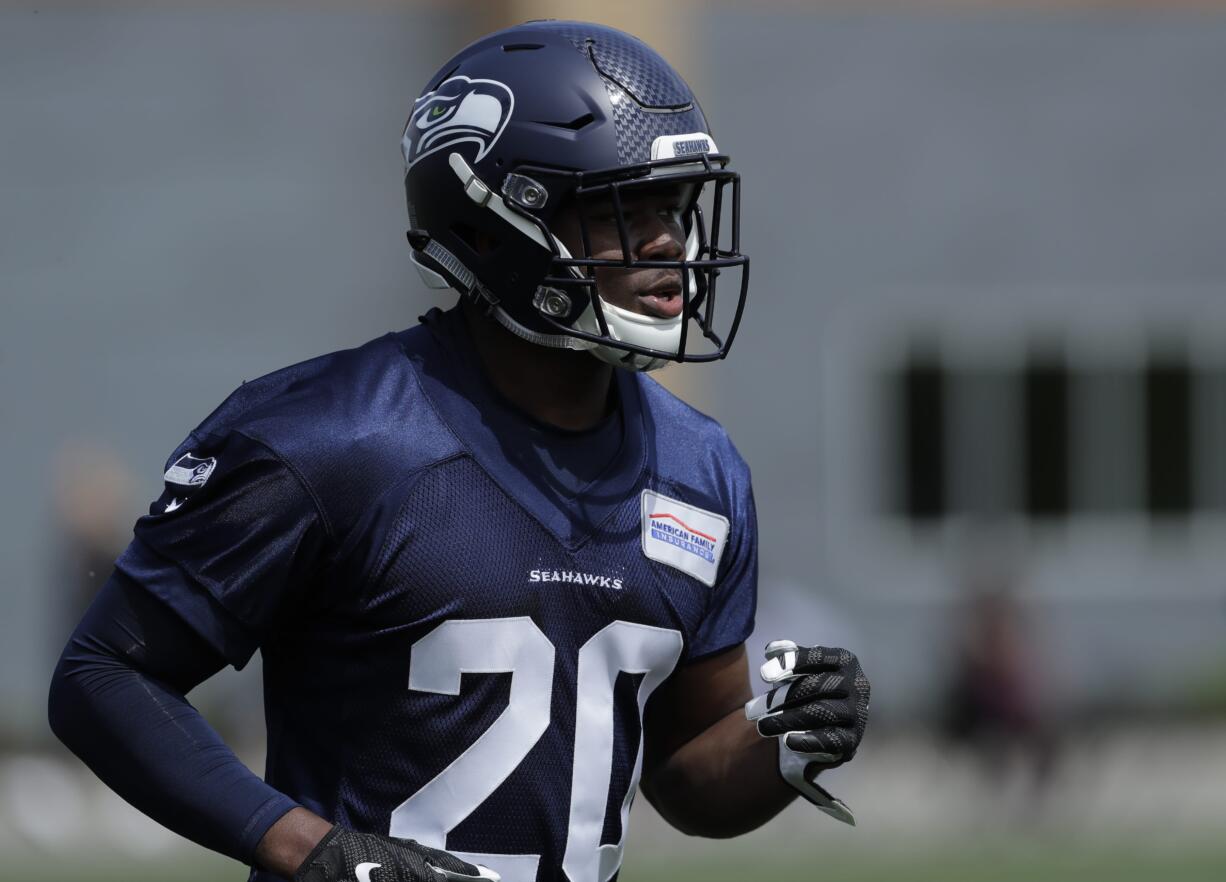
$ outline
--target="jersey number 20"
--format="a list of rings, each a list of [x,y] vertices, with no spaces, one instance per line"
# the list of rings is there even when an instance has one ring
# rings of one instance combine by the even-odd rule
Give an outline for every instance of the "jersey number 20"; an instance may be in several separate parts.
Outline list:
[[[412,646],[409,689],[459,696],[462,673],[511,673],[509,704],[489,728],[452,763],[392,812],[389,834],[445,850],[448,833],[484,802],[524,759],[549,725],[556,648],[529,617],[445,621]],[[630,783],[621,808],[622,840],[615,844],[600,844],[611,777],[613,745],[613,690],[619,672],[644,675],[637,693],[640,720],[648,697],[672,672],[682,652],[680,632],[615,620],[591,637],[579,650],[577,662],[577,709],[569,823],[563,868],[570,882],[607,882],[621,865],[630,804],[642,771],[642,734]],[[485,864],[500,873],[504,882],[535,882],[540,855],[530,854],[500,855],[451,852],[466,861]]]

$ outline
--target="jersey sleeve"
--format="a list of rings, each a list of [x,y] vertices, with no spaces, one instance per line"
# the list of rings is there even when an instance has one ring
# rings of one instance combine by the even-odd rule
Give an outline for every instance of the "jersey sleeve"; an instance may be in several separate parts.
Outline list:
[[[722,573],[712,590],[706,614],[691,644],[686,660],[693,661],[742,644],[753,631],[756,606],[758,569],[756,512],[751,489],[747,488],[732,513],[729,543],[721,569]]]
[[[220,434],[192,435],[167,460],[163,493],[136,524],[133,541],[117,561],[116,568],[168,604],[231,664],[241,669],[263,640],[308,590],[321,565],[325,544],[325,525],[314,499],[296,473],[269,448],[239,432],[229,431]]]

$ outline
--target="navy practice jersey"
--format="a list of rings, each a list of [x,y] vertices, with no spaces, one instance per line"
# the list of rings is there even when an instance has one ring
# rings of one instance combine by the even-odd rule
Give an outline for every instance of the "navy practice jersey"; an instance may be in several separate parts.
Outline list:
[[[602,473],[578,492],[556,483],[524,450],[528,421],[520,429],[481,372],[459,311],[433,312],[420,326],[247,382],[187,438],[167,461],[165,491],[142,519],[117,567],[170,605],[233,665],[242,667],[258,647],[263,655],[268,736],[267,781],[305,807],[350,828],[416,839],[495,868],[507,882],[604,882],[620,865],[627,814],[641,767],[641,720],[649,695],[679,666],[742,643],[751,631],[756,589],[756,533],[748,470],[720,427],[642,375],[616,371],[621,437]]]

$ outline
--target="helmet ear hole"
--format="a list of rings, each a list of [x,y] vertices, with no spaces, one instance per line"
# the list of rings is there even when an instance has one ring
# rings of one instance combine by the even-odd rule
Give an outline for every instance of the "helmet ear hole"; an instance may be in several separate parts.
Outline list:
[[[498,249],[501,243],[498,238],[483,230],[479,230],[467,223],[458,222],[451,225],[450,230],[463,244],[467,246],[474,256],[485,257]]]
[[[475,256],[479,253],[477,245],[475,228],[466,223],[457,222],[450,225],[450,232],[462,243],[466,246],[471,253]]]

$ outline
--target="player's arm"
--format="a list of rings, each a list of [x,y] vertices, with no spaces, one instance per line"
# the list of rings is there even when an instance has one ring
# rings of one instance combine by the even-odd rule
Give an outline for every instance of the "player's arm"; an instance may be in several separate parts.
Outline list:
[[[797,794],[778,776],[775,744],[761,737],[742,709],[752,696],[748,679],[746,653],[743,645],[679,668],[654,694],[647,709],[642,791],[657,811],[677,829],[690,835],[727,838],[755,829],[781,811]]]
[[[750,831],[773,817],[799,793],[836,818],[854,824],[848,809],[816,783],[816,774],[852,759],[864,732],[870,687],[854,655],[844,650],[799,647],[785,640],[768,646],[768,659],[761,673],[776,688],[751,702],[745,651],[742,645],[683,667],[653,696],[645,726],[644,793],[661,814],[682,832],[724,838]]]
[[[246,768],[185,697],[189,691],[229,663],[241,668],[288,612],[299,615],[309,608],[314,576],[324,570],[330,538],[318,505],[301,478],[270,448],[237,432],[197,430],[168,460],[163,494],[136,524],[135,538],[71,638],[56,669],[49,696],[49,717],[54,732],[118,794],[166,827],[209,848],[296,882],[319,882],[355,878],[362,863],[378,863],[387,882],[439,882],[436,869],[475,877],[476,867],[411,842],[339,828],[299,806]]]
[[[117,571],[98,595],[70,639],[55,670],[49,696],[49,720],[54,733],[113,790],[155,820],[195,842],[246,863],[253,861],[257,844],[271,825],[297,804],[262,781],[241,762],[185,697],[187,692],[225,666],[225,660],[163,602]]]
[[[170,608],[124,574],[116,572],[99,594],[70,639],[53,676],[49,699],[49,718],[54,733],[118,794],[162,825],[206,847],[296,882],[327,882],[354,877],[360,864],[379,864],[386,879],[399,882],[467,882],[498,877],[445,853],[404,840],[343,829],[299,806],[250,771],[188,701],[185,694],[226,665],[226,661]]]

